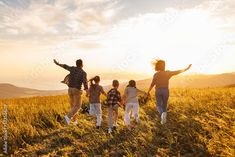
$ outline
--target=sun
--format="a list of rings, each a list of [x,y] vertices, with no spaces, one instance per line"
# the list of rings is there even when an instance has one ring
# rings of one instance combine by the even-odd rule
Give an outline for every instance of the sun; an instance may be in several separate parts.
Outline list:
[[[141,15],[131,19],[129,19],[116,26],[115,32],[112,32],[116,38],[114,43],[123,47],[122,50],[126,51],[126,54],[131,53],[135,60],[135,62],[131,63],[127,70],[134,71],[132,70],[141,71],[149,74],[153,72],[153,69],[151,65],[151,60],[155,58],[160,58],[166,60],[168,69],[179,69],[191,63],[197,65],[207,63],[210,59],[210,53],[213,53],[211,49],[221,42],[221,34],[216,27],[216,24],[211,17],[210,12],[194,9],[195,10],[178,11],[162,13],[152,13]],[[198,68],[193,68],[191,72],[201,72],[206,73],[211,71],[210,66],[202,70]],[[169,16],[174,16],[174,19],[166,21]]]

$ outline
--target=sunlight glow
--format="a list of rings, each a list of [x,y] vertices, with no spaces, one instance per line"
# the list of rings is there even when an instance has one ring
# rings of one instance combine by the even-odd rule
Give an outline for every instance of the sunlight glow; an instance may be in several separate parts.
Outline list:
[[[89,77],[97,74],[102,76],[104,82],[110,82],[112,75],[121,80],[150,78],[154,72],[151,60],[158,58],[166,60],[166,69],[171,70],[176,70],[184,68],[189,64],[193,64],[192,69],[185,74],[203,73],[210,74],[232,72],[235,70],[235,64],[234,60],[235,54],[235,37],[234,28],[235,24],[234,17],[230,4],[232,5],[234,1],[216,3],[204,2],[193,7],[180,8],[180,6],[165,6],[161,4],[163,8],[147,9],[145,8],[153,8],[150,3],[146,2],[146,6],[133,7],[126,0],[123,4],[116,1],[98,0],[80,1],[56,1],[53,3],[34,1],[24,3],[29,5],[27,9],[22,9],[22,7],[27,7],[17,4],[0,2],[0,58],[5,58],[1,60],[0,71],[4,71],[4,76],[0,78],[0,82],[11,82],[19,84],[29,83],[25,86],[33,86],[38,84],[38,82],[45,82],[45,87],[53,80],[60,81],[68,72],[55,66],[52,61],[55,58],[62,63],[70,65],[75,65],[75,60],[81,57],[84,61],[84,69],[88,71]],[[53,86],[57,87],[56,82]]]

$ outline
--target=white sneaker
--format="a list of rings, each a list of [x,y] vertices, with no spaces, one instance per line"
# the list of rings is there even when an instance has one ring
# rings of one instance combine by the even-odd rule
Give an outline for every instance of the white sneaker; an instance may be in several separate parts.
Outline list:
[[[64,116],[64,118],[66,122],[67,125],[69,125],[70,121],[69,117],[67,116],[68,115]]]
[[[76,126],[78,123],[77,119],[76,121],[72,122],[74,123],[72,124]]]
[[[138,117],[136,120],[137,125],[138,124],[140,123],[140,119]]]
[[[119,124],[118,126],[117,122],[113,124],[113,127],[119,127]]]
[[[108,133],[112,133],[112,129],[110,127],[108,130]]]
[[[127,128],[130,132],[132,129],[130,125],[128,125]]]
[[[167,119],[166,120],[167,116],[167,112],[163,112],[161,115],[161,124],[165,124]]]

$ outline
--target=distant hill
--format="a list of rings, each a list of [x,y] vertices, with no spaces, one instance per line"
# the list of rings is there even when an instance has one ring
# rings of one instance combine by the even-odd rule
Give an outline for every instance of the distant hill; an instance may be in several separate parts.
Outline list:
[[[7,98],[24,97],[41,96],[53,95],[57,95],[66,93],[66,90],[40,90],[27,88],[14,86],[14,85],[6,83],[1,83],[0,86],[0,98]]]
[[[200,74],[194,75],[179,75],[171,78],[170,83],[170,87],[173,88],[196,88],[218,87],[231,87],[235,86],[235,73],[223,73],[225,74],[211,75],[204,75]],[[151,79],[146,79],[144,80],[138,80],[137,83],[138,88],[143,89],[144,89],[148,88],[151,82]],[[127,83],[124,83],[120,85],[120,89],[121,88],[127,85]]]
[[[180,75],[173,77],[170,81],[170,87],[173,88],[197,88],[218,87],[235,87],[235,73],[223,73],[225,74],[211,75]],[[18,87],[10,84],[4,83],[0,85],[0,98],[5,98],[24,97],[41,96],[52,95],[56,95],[63,94],[67,93],[67,90],[40,90],[21,87]],[[143,80],[138,80],[137,83],[138,88],[145,90],[148,88],[151,82],[151,79],[147,79]],[[126,83],[121,83],[120,86],[120,91],[123,91],[124,87],[128,84]],[[103,88],[108,91],[111,87],[110,85]]]
[[[235,87],[235,84],[233,84],[225,86],[226,87]]]

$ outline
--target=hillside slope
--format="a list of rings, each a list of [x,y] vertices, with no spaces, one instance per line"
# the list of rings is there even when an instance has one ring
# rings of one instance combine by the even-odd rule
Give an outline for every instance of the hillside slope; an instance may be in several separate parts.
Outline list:
[[[226,74],[214,75],[181,75],[173,77],[170,81],[170,87],[173,88],[189,88],[187,87],[193,88],[197,88],[218,87],[232,87],[235,83],[235,73],[224,73]],[[11,98],[24,97],[41,96],[56,95],[63,94],[67,93],[67,90],[40,90],[21,87],[18,87],[10,84],[4,83],[0,83],[0,98]],[[137,84],[138,88],[143,89],[145,89],[144,90],[148,88],[151,82],[151,79],[147,79],[143,80],[137,80]],[[124,90],[124,89],[127,84],[126,82],[120,84],[120,91]],[[104,88],[107,92],[111,87],[112,86],[105,86]]]
[[[55,95],[64,94],[67,92],[64,90],[40,90],[27,88],[14,86],[14,85],[6,83],[1,83],[0,86],[0,98],[7,98],[24,97],[41,96]]]
[[[198,88],[217,87],[221,87],[228,86],[234,84],[235,84],[235,73],[225,73],[227,74],[211,75],[179,75],[171,78],[170,83],[170,87],[173,88]],[[151,82],[151,79],[144,79],[146,80],[141,80],[137,81],[137,86],[142,89],[147,89]],[[126,84],[126,83],[122,85],[125,86]]]
[[[142,157],[163,156],[233,156],[235,140],[234,132],[235,110],[235,88],[223,88],[209,89],[172,89],[169,102],[168,121],[166,125],[159,124],[159,116],[156,111],[154,99],[150,99],[147,103],[141,103],[140,108],[141,123],[135,126],[132,131],[128,131],[123,124],[123,118],[124,110],[120,108],[119,120],[118,121],[119,125],[118,130],[111,135],[107,133],[107,107],[103,104],[103,121],[101,130],[95,129],[95,119],[88,115],[84,114],[79,114],[79,123],[75,126],[65,126],[63,117],[69,109],[68,96],[55,96],[0,100],[0,104],[6,104],[8,111],[8,118],[11,119],[8,123],[8,152],[14,156],[80,156],[84,157],[91,156],[138,156]],[[88,102],[84,99],[83,106]],[[3,105],[0,105],[0,109],[3,110]],[[1,111],[0,116],[3,116]]]

